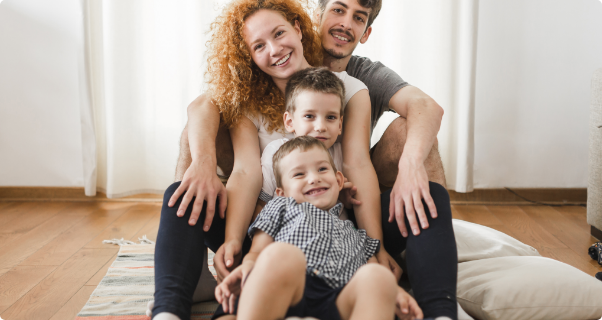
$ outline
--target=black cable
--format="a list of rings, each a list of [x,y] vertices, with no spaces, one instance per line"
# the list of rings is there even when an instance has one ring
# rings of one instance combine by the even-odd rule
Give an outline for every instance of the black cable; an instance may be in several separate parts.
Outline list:
[[[571,203],[561,204],[549,203],[531,200],[524,197],[520,195],[511,189],[507,187],[503,187],[507,190],[522,199],[528,202],[540,205],[550,206],[554,207],[571,206],[577,206],[586,207],[586,204],[581,204]]]

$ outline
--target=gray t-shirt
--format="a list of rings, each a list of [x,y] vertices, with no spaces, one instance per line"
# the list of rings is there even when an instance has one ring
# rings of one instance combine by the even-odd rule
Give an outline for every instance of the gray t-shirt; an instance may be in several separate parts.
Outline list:
[[[346,71],[349,75],[358,79],[364,83],[368,87],[371,103],[372,110],[371,115],[371,131],[373,130],[382,113],[389,110],[389,101],[394,94],[402,88],[410,84],[405,81],[396,73],[378,61],[374,62],[365,57],[352,56],[348,63]]]

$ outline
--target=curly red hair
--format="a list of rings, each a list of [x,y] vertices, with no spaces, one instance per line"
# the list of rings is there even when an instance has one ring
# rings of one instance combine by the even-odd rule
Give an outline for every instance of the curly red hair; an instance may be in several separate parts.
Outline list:
[[[322,64],[322,49],[318,33],[308,13],[309,5],[296,0],[235,0],[224,8],[221,14],[211,25],[211,38],[208,42],[208,68],[206,74],[208,88],[214,103],[220,110],[224,124],[230,127],[237,124],[244,115],[254,115],[261,114],[265,117],[268,131],[283,129],[284,98],[282,93],[275,84],[270,76],[263,72],[253,61],[243,37],[244,22],[249,16],[262,9],[273,10],[283,15],[292,25],[297,20],[302,33],[302,43],[305,58],[310,65],[316,66]]]

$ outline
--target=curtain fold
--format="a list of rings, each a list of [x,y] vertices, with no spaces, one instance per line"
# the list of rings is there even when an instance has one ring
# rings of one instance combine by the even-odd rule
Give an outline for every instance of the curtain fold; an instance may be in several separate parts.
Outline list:
[[[84,149],[86,195],[94,195],[98,190],[106,193],[109,198],[125,196],[140,193],[162,193],[173,180],[179,149],[179,138],[186,121],[186,106],[202,92],[202,75],[204,68],[203,50],[209,23],[214,19],[218,1],[201,1],[185,0],[174,2],[151,0],[83,0],[87,35],[86,40],[87,72],[89,84],[89,102],[88,113],[92,115],[94,134],[84,134],[84,146],[96,146]],[[82,123],[86,116],[82,111]]]
[[[374,23],[372,33],[367,43],[359,46],[354,54],[370,57],[373,60],[378,60],[394,70],[411,84],[421,89],[435,99],[444,108],[445,113],[438,137],[439,147],[445,170],[448,188],[460,192],[469,192],[473,190],[475,86],[476,55],[478,23],[478,0],[459,0],[455,1],[441,0],[402,0],[400,1],[384,1],[382,11]],[[375,130],[373,143],[396,116],[389,114],[384,117]]]

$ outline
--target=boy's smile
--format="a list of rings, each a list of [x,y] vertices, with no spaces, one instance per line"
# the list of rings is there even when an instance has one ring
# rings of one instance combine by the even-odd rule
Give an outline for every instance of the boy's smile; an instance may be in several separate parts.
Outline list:
[[[322,93],[309,90],[304,90],[298,94],[295,100],[295,110],[293,116],[289,112],[285,112],[284,119],[285,128],[297,136],[302,136],[306,135],[311,136],[323,142],[328,149],[335,143],[338,137],[342,132],[341,104],[340,97],[334,94]]]
[[[298,148],[282,158],[279,166],[282,182],[282,188],[278,188],[276,191],[277,196],[293,197],[297,203],[309,202],[318,208],[326,211],[335,206],[338,201],[339,192],[342,188],[343,184],[343,177],[342,173],[333,171],[328,152],[320,147],[313,147],[303,152]]]

